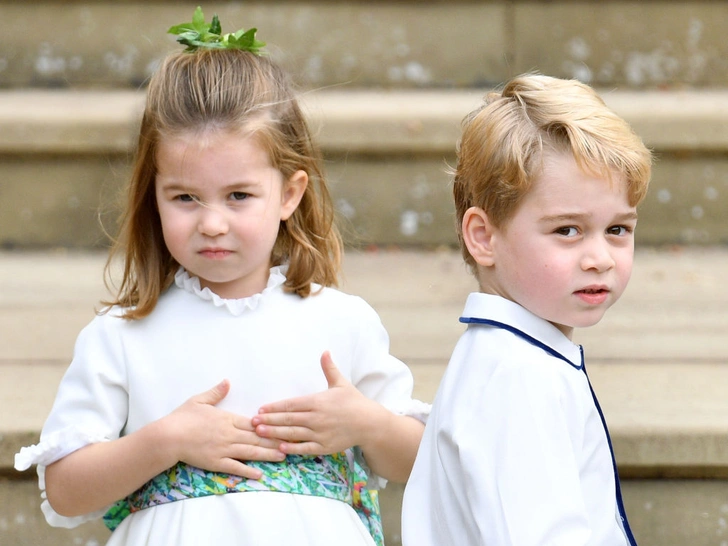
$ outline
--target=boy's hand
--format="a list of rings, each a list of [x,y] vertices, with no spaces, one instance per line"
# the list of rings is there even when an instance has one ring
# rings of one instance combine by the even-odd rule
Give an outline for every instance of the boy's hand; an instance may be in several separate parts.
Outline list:
[[[192,397],[166,417],[161,420],[172,444],[172,449],[178,460],[205,470],[226,473],[254,479],[262,477],[260,470],[247,466],[242,461],[246,460],[267,461],[282,461],[286,456],[278,450],[280,441],[263,438],[257,435],[248,417],[227,412],[215,406],[229,394],[230,382],[225,380],[211,389]]]
[[[328,383],[328,389],[322,392],[267,404],[260,408],[259,414],[250,419],[257,433],[260,437],[283,440],[278,449],[287,454],[320,455],[335,453],[362,444],[362,437],[373,405],[380,407],[377,403],[368,399],[341,374],[327,351],[321,356],[321,366]]]

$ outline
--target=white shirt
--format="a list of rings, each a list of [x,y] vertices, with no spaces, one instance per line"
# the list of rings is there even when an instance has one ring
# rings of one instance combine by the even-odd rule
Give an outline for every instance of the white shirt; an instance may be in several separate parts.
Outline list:
[[[285,268],[272,268],[267,288],[251,298],[226,300],[199,286],[199,280],[180,270],[172,287],[161,297],[153,313],[140,321],[118,319],[118,308],[95,318],[78,336],[71,365],[61,383],[52,411],[42,430],[40,444],[23,449],[15,461],[19,471],[36,463],[43,490],[45,466],[90,443],[116,439],[170,413],[192,396],[209,389],[226,377],[231,383],[230,393],[217,407],[251,417],[266,403],[326,390],[327,383],[320,366],[321,353],[329,349],[338,368],[362,393],[395,412],[424,419],[429,407],[411,399],[413,380],[408,367],[389,354],[389,339],[375,311],[360,298],[328,288],[305,299],[282,291]],[[144,509],[127,517],[112,535],[108,545],[198,546],[205,543],[219,546],[285,544],[295,537],[297,544],[328,546],[343,544],[372,546],[373,541],[350,505],[333,499],[283,493],[245,492],[184,500]],[[47,520],[54,526],[72,527],[102,515],[105,510],[77,518],[62,518],[46,501],[41,505]],[[374,488],[384,482],[374,478]]]
[[[512,302],[500,297],[475,292],[468,297],[462,321],[470,323],[455,349],[436,396],[403,501],[402,529],[404,546],[501,546],[594,545],[605,546],[630,544],[631,531],[620,515],[623,511],[610,443],[584,369],[581,350],[551,324]]]

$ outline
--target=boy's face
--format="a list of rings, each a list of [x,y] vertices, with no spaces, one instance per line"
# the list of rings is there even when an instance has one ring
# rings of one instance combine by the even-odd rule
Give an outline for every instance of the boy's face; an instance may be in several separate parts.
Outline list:
[[[494,229],[492,238],[493,264],[486,272],[484,290],[502,295],[552,323],[570,338],[574,327],[584,327],[596,324],[612,304],[622,295],[631,274],[637,216],[635,207],[629,205],[624,177],[614,175],[612,181],[582,172],[571,155],[551,153],[544,156],[544,169],[510,220],[500,229]]]

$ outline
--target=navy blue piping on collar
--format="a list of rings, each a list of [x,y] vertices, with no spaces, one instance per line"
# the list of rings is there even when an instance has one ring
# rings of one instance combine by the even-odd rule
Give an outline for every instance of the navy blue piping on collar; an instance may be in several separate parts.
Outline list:
[[[557,351],[533,337],[518,329],[507,324],[492,320],[470,317],[462,317],[459,319],[461,323],[470,323],[491,325],[508,331],[526,340],[532,344],[542,349],[554,357],[564,361],[576,369],[580,371],[583,367],[583,353],[582,356],[582,362],[578,365],[574,363]]]
[[[603,426],[611,456],[615,485],[615,493],[617,506],[623,529],[630,546],[638,546],[629,524],[623,502],[619,477],[612,443],[605,418],[586,371],[583,347],[579,346],[581,361],[578,366],[563,355],[552,348],[513,326],[493,320],[470,317],[461,317],[459,322],[469,324],[481,324],[493,326],[510,332],[522,338],[532,344],[542,349],[549,354],[564,361],[574,368],[583,372],[587,380],[592,398]]]

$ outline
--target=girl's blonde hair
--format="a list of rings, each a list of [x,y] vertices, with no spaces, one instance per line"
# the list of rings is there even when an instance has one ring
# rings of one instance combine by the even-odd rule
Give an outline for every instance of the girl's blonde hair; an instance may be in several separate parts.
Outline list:
[[[462,221],[467,209],[474,206],[484,210],[494,226],[501,227],[511,218],[541,169],[544,151],[571,153],[582,170],[611,179],[614,174],[625,176],[630,206],[636,206],[645,198],[651,174],[651,153],[626,122],[609,109],[592,88],[575,80],[564,80],[536,74],[527,74],[515,78],[505,85],[500,92],[489,92],[481,106],[466,116],[463,122],[463,132],[458,148],[458,160],[454,175],[454,196],[458,236],[464,260],[474,269],[475,263],[463,242]]]
[[[287,75],[270,59],[246,51],[221,49],[178,53],[168,56],[150,80],[145,111],[142,119],[134,168],[126,195],[126,204],[121,215],[119,236],[112,246],[105,270],[106,285],[111,287],[111,267],[115,257],[123,258],[123,270],[115,298],[104,304],[123,306],[125,319],[139,319],[152,312],[162,292],[169,287],[179,266],[166,248],[155,196],[156,154],[160,139],[186,133],[212,129],[235,132],[254,131],[258,141],[268,152],[273,166],[280,170],[285,180],[301,169],[308,174],[309,182],[298,208],[289,219],[281,223],[271,258],[271,266],[289,264],[284,290],[305,297],[310,296],[312,283],[328,286],[336,286],[341,260],[341,239],[334,223],[334,208],[324,177],[320,152],[313,142],[306,122]]]

